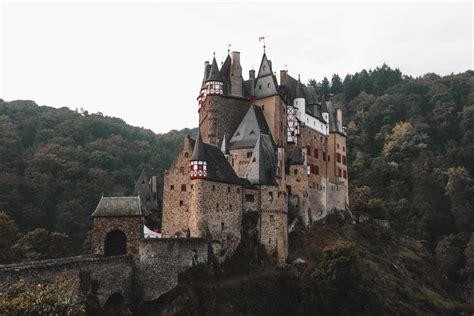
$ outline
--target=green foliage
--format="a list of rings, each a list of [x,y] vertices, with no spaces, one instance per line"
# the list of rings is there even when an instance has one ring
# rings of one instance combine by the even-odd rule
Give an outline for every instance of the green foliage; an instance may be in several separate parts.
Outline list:
[[[101,114],[73,111],[66,108],[55,109],[50,107],[38,106],[33,101],[18,101],[6,102],[0,100],[0,208],[9,214],[22,232],[40,228],[67,234],[72,240],[72,250],[76,253],[81,252],[81,246],[87,232],[91,227],[90,215],[96,206],[102,193],[109,196],[127,195],[132,193],[134,184],[142,168],[152,170],[161,179],[164,171],[169,165],[181,141],[186,133],[193,135],[195,130],[172,131],[166,134],[158,135],[149,130],[130,126],[120,119],[105,117]]]
[[[38,315],[42,314],[53,315],[85,315],[85,305],[79,300],[79,281],[67,274],[60,274],[52,281],[36,284],[27,284],[24,280],[20,280],[7,288],[4,292],[0,293],[0,314],[5,315]]]
[[[11,246],[16,243],[18,236],[18,231],[15,222],[4,212],[0,212],[0,249],[2,250],[0,253],[0,264],[4,264],[14,262],[15,256]]]
[[[31,261],[52,258],[68,257],[72,255],[71,248],[72,243],[67,235],[55,232],[50,232],[45,229],[39,228],[29,232],[19,239],[17,243],[12,248],[19,256],[21,261]]]

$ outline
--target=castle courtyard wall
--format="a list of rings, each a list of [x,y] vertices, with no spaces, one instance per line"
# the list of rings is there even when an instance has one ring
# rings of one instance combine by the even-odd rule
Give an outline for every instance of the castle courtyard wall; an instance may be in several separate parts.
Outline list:
[[[92,245],[92,253],[98,255],[104,254],[104,250],[105,240],[108,233],[114,230],[120,230],[127,236],[127,254],[135,255],[138,254],[139,242],[143,234],[143,225],[144,221],[143,217],[97,217],[93,218],[93,225],[91,245]]]

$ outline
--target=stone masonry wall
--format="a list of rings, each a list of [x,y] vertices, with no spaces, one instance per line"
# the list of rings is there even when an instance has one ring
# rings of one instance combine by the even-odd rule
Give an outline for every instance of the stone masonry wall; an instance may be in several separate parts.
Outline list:
[[[236,149],[230,150],[230,155],[229,160],[231,165],[236,173],[239,177],[245,177],[245,176],[252,153],[254,148],[239,148],[241,149]]]
[[[81,296],[84,298],[90,295],[96,296],[102,307],[110,296],[117,293],[123,296],[126,302],[129,302],[132,292],[132,277],[133,265],[131,256],[125,256],[105,257],[95,257],[91,256],[54,259],[17,264],[13,264],[0,266],[0,293],[5,291],[8,287],[21,279],[28,285],[35,287],[39,284],[43,284],[55,282],[56,277],[65,276],[70,283],[79,282],[82,286],[72,299],[78,300]]]
[[[103,255],[104,252],[105,239],[108,233],[114,230],[119,230],[126,234],[127,242],[127,254],[137,255],[138,253],[139,242],[143,234],[143,225],[144,221],[143,217],[97,217],[93,219],[92,243],[92,254]]]
[[[182,145],[178,151],[172,164],[166,172],[164,177],[163,198],[162,225],[162,233],[163,237],[172,237],[176,235],[184,237],[188,234],[190,227],[190,209],[194,204],[192,192],[192,182],[190,178],[190,160],[193,150],[188,137],[185,138]]]
[[[141,242],[138,260],[139,261],[137,278],[140,285],[140,297],[145,301],[150,301],[155,299],[174,288],[178,283],[178,275],[194,265],[207,262],[207,243],[206,239],[196,238],[173,238],[171,239],[146,239]]]
[[[271,132],[273,138],[275,142],[278,146],[282,146],[286,148],[287,140],[287,122],[286,105],[282,99],[279,95],[275,95],[264,98],[257,100],[253,103],[263,109],[262,110],[264,115]]]
[[[268,253],[272,254],[283,253],[286,259],[288,252],[288,226],[287,219],[288,207],[286,191],[279,191],[277,186],[264,185],[266,186],[261,186],[261,217],[260,230],[261,242],[265,247]],[[278,249],[278,239],[283,239],[285,245],[284,249]]]
[[[311,207],[309,199],[308,189],[309,189],[307,172],[305,165],[291,165],[289,168],[289,173],[286,177],[287,185],[291,187],[291,194],[289,197],[289,203],[293,210],[295,210],[305,226],[309,224],[310,211]]]
[[[197,179],[193,181],[194,185],[193,190],[194,202],[190,215],[191,220],[196,223],[192,226],[191,233],[191,237],[205,237],[209,232],[212,240],[220,244],[221,255],[227,257],[232,255],[240,242],[241,235],[240,233],[243,204],[243,190],[241,185],[231,184]]]
[[[242,98],[219,96],[208,96],[199,111],[199,125],[204,142],[218,146],[220,146],[225,133],[227,139],[230,139],[245,115],[250,106],[250,101]]]

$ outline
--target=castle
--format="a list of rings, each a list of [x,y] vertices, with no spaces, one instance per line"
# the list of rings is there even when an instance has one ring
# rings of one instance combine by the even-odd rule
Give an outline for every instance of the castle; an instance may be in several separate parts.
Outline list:
[[[223,260],[233,255],[240,242],[242,216],[253,211],[258,217],[259,240],[269,254],[280,262],[284,262],[288,252],[288,231],[299,221],[306,226],[325,217],[331,209],[344,210],[348,205],[348,184],[346,134],[343,124],[342,111],[334,106],[330,100],[319,99],[314,90],[288,74],[286,70],[281,70],[279,84],[272,68],[272,64],[264,51],[258,73],[250,69],[248,81],[243,79],[239,52],[229,52],[219,70],[215,55],[211,63],[205,61],[203,79],[198,97],[199,131],[194,139],[186,136],[169,169],[164,173],[161,238],[206,238],[209,242],[214,256]],[[135,188],[139,201],[135,197],[123,198],[103,198],[94,214],[93,246],[96,253],[105,253],[103,248],[105,235],[115,213],[117,221],[124,221],[123,210],[132,203],[145,205],[156,204],[156,177],[149,180],[142,172]],[[126,224],[137,228],[137,223],[127,219]],[[130,250],[138,247],[129,237]],[[101,213],[101,209],[108,209],[107,217]],[[135,232],[141,235],[141,228]],[[125,215],[131,216],[131,211]]]
[[[343,124],[342,111],[334,106],[330,100],[320,100],[312,87],[306,86],[283,70],[278,81],[265,52],[262,57],[258,73],[250,69],[248,81],[243,79],[239,52],[229,52],[220,69],[214,56],[212,63],[205,62],[203,79],[198,97],[199,131],[194,139],[186,136],[174,160],[164,176],[162,202],[158,196],[158,180],[142,172],[135,186],[134,197],[102,197],[92,216],[93,222],[91,242],[93,256],[3,267],[0,271],[1,289],[21,278],[30,279],[32,284],[51,279],[53,274],[66,273],[86,284],[86,295],[95,297],[103,307],[112,302],[129,302],[137,297],[144,301],[154,300],[177,285],[179,273],[200,262],[205,263],[211,257],[221,263],[233,255],[240,243],[243,218],[251,213],[257,219],[258,239],[275,262],[285,263],[288,253],[288,234],[299,221],[304,227],[322,219],[331,211],[348,208],[348,184],[346,134]],[[151,231],[145,224],[145,215],[162,207],[161,233]]]

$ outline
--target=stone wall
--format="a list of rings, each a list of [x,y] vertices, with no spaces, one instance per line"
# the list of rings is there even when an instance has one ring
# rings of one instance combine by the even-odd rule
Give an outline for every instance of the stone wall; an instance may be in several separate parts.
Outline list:
[[[178,275],[194,265],[207,262],[207,253],[208,247],[206,239],[196,238],[173,238],[171,239],[146,239],[141,242],[138,259],[137,280],[140,285],[140,297],[145,301],[150,301],[155,299],[174,288],[178,283]]]
[[[172,237],[176,235],[185,237],[190,228],[190,210],[194,202],[192,192],[192,181],[190,178],[190,159],[192,155],[193,148],[191,145],[189,137],[185,137],[182,146],[178,151],[171,165],[164,175],[163,198],[162,223],[162,233],[163,237]]]
[[[93,220],[93,227],[91,245],[92,243],[92,254],[103,255],[104,251],[105,240],[108,233],[114,230],[119,230],[126,234],[127,241],[127,254],[138,255],[139,242],[143,234],[143,225],[144,221],[143,217],[95,217]]]
[[[328,182],[327,189],[327,204],[328,212],[330,212],[334,210],[334,209],[341,210],[345,210],[346,198],[348,189],[347,185],[346,187],[343,183],[340,184],[336,183]]]
[[[0,266],[0,292],[4,292],[10,285],[22,279],[27,285],[34,286],[55,282],[55,279],[60,276],[65,276],[70,283],[79,282],[81,285],[75,297],[70,298],[78,300],[81,295],[84,298],[90,295],[95,296],[103,307],[109,297],[114,294],[121,294],[128,303],[132,293],[132,274],[133,268],[132,257],[124,255],[123,256],[107,257],[97,257],[91,256],[63,258]]]
[[[290,191],[288,192],[289,196],[289,204],[294,212],[299,216],[304,225],[308,225],[311,211],[311,206],[310,204],[308,191],[309,187],[308,177],[305,165],[290,165],[288,174],[286,177],[287,184],[289,187]]]
[[[239,177],[245,177],[245,176],[249,162],[253,152],[254,148],[241,148],[239,149],[234,149],[230,150],[230,155],[229,160],[231,165],[236,173]]]
[[[330,133],[328,140],[328,181],[334,183],[345,186],[344,190],[345,194],[344,199],[344,205],[349,204],[348,187],[347,159],[346,137],[338,133]],[[341,158],[339,163],[337,160],[338,154]],[[346,177],[343,177],[345,173]],[[345,158],[345,164],[344,161],[344,156]],[[339,169],[340,171],[340,177],[339,174]],[[328,189],[328,194],[330,192]]]
[[[267,185],[263,186],[260,186],[261,192],[261,203],[260,236],[261,242],[265,247],[268,253],[280,257],[283,252],[285,258],[287,257],[288,249],[288,224],[287,220],[288,214],[288,207],[286,191],[280,191],[278,186],[272,186]],[[278,248],[278,243],[279,239],[283,239],[284,249]]]
[[[275,95],[256,100],[254,104],[258,106],[262,109],[264,115],[267,123],[269,127],[273,138],[275,142],[278,146],[286,147],[287,141],[287,128],[286,105],[280,95]]]
[[[194,223],[191,228],[191,237],[205,237],[209,234],[213,241],[219,245],[221,256],[228,257],[232,255],[240,242],[241,236],[240,232],[243,207],[243,187],[239,185],[198,179],[194,180],[193,195],[193,199],[194,203],[189,216]]]
[[[204,142],[218,146],[220,145],[225,134],[227,139],[230,139],[250,107],[250,101],[246,99],[236,97],[216,96],[207,96],[199,111],[199,125]]]

